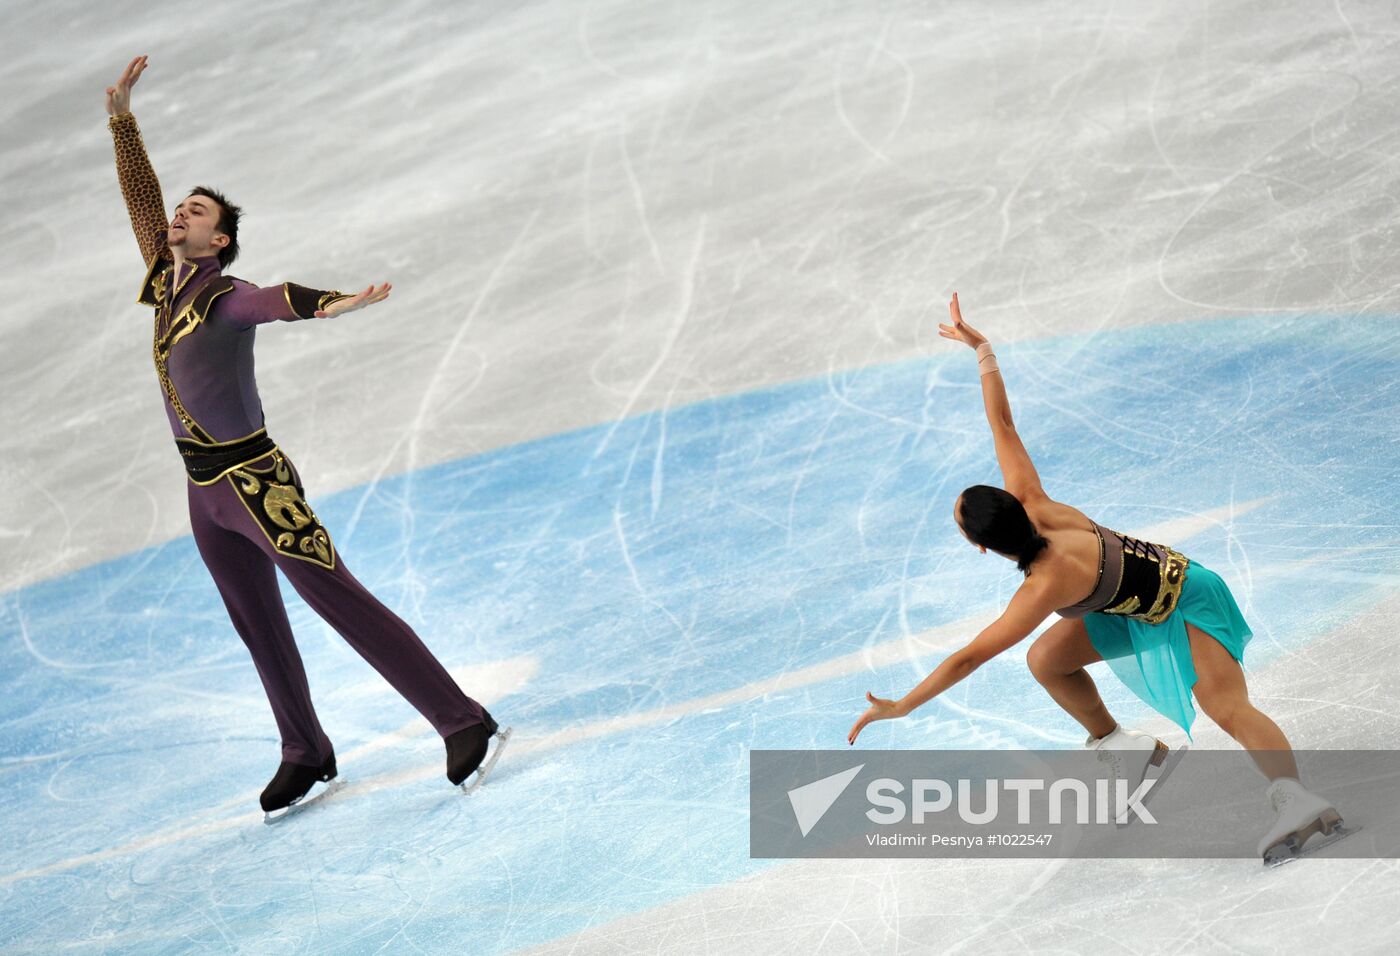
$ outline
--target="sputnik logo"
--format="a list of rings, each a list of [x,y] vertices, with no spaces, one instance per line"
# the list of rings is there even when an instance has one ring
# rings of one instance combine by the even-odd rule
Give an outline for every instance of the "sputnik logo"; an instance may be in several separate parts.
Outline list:
[[[804,839],[866,765],[862,764],[789,791],[788,796],[802,835]]]

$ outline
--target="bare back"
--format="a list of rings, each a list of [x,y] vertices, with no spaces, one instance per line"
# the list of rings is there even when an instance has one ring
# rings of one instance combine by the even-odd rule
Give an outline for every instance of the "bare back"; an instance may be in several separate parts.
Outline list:
[[[1049,545],[1031,565],[1028,582],[1040,576],[1039,586],[1055,596],[1062,607],[1081,601],[1092,593],[1097,585],[1101,564],[1101,543],[1092,521],[1078,509],[1040,494],[1021,501],[1037,531],[1049,541]]]

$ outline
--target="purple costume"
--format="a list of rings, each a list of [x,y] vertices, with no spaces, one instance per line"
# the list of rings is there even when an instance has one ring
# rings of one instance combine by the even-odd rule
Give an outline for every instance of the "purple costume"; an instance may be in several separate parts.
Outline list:
[[[258,324],[304,319],[345,295],[286,284],[265,289],[223,274],[218,256],[194,259],[177,266],[167,243],[164,203],[133,115],[126,113],[111,118],[120,182],[148,270],[138,301],[155,309],[153,356],[171,426],[190,475],[188,498],[193,536],[237,630],[250,652],[269,699],[281,738],[283,762],[319,767],[332,756],[332,746],[316,718],[303,666],[279,592],[274,568],[278,568],[311,608],[320,615],[445,737],[486,721],[484,708],[465,695],[413,631],[353,578],[304,496],[301,480],[291,462],[267,436],[254,377],[253,346]]]

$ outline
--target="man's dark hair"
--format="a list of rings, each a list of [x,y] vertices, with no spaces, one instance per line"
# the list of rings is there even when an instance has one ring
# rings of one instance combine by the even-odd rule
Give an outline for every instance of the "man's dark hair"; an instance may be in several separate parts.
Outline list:
[[[235,261],[239,253],[238,227],[242,212],[242,208],[232,203],[220,192],[205,186],[195,186],[188,195],[205,197],[217,203],[221,211],[215,228],[229,238],[229,244],[218,251],[218,257],[222,268],[226,268]]]
[[[1028,573],[1031,564],[1050,542],[1038,533],[1020,501],[1004,489],[979,484],[963,491],[960,513],[961,524],[970,539],[976,544],[1016,558],[1018,568],[1023,574]]]

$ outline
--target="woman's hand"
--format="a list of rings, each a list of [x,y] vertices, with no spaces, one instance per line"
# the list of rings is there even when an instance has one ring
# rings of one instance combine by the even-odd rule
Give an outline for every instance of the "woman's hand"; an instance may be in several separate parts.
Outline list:
[[[848,735],[848,744],[853,745],[862,730],[869,724],[877,721],[897,718],[906,716],[906,712],[897,701],[878,698],[868,692],[866,696],[871,705],[854,725]]]
[[[957,296],[955,292],[950,304],[951,325],[939,324],[939,333],[942,337],[962,342],[975,349],[980,345],[987,342],[987,338],[963,321]]]

